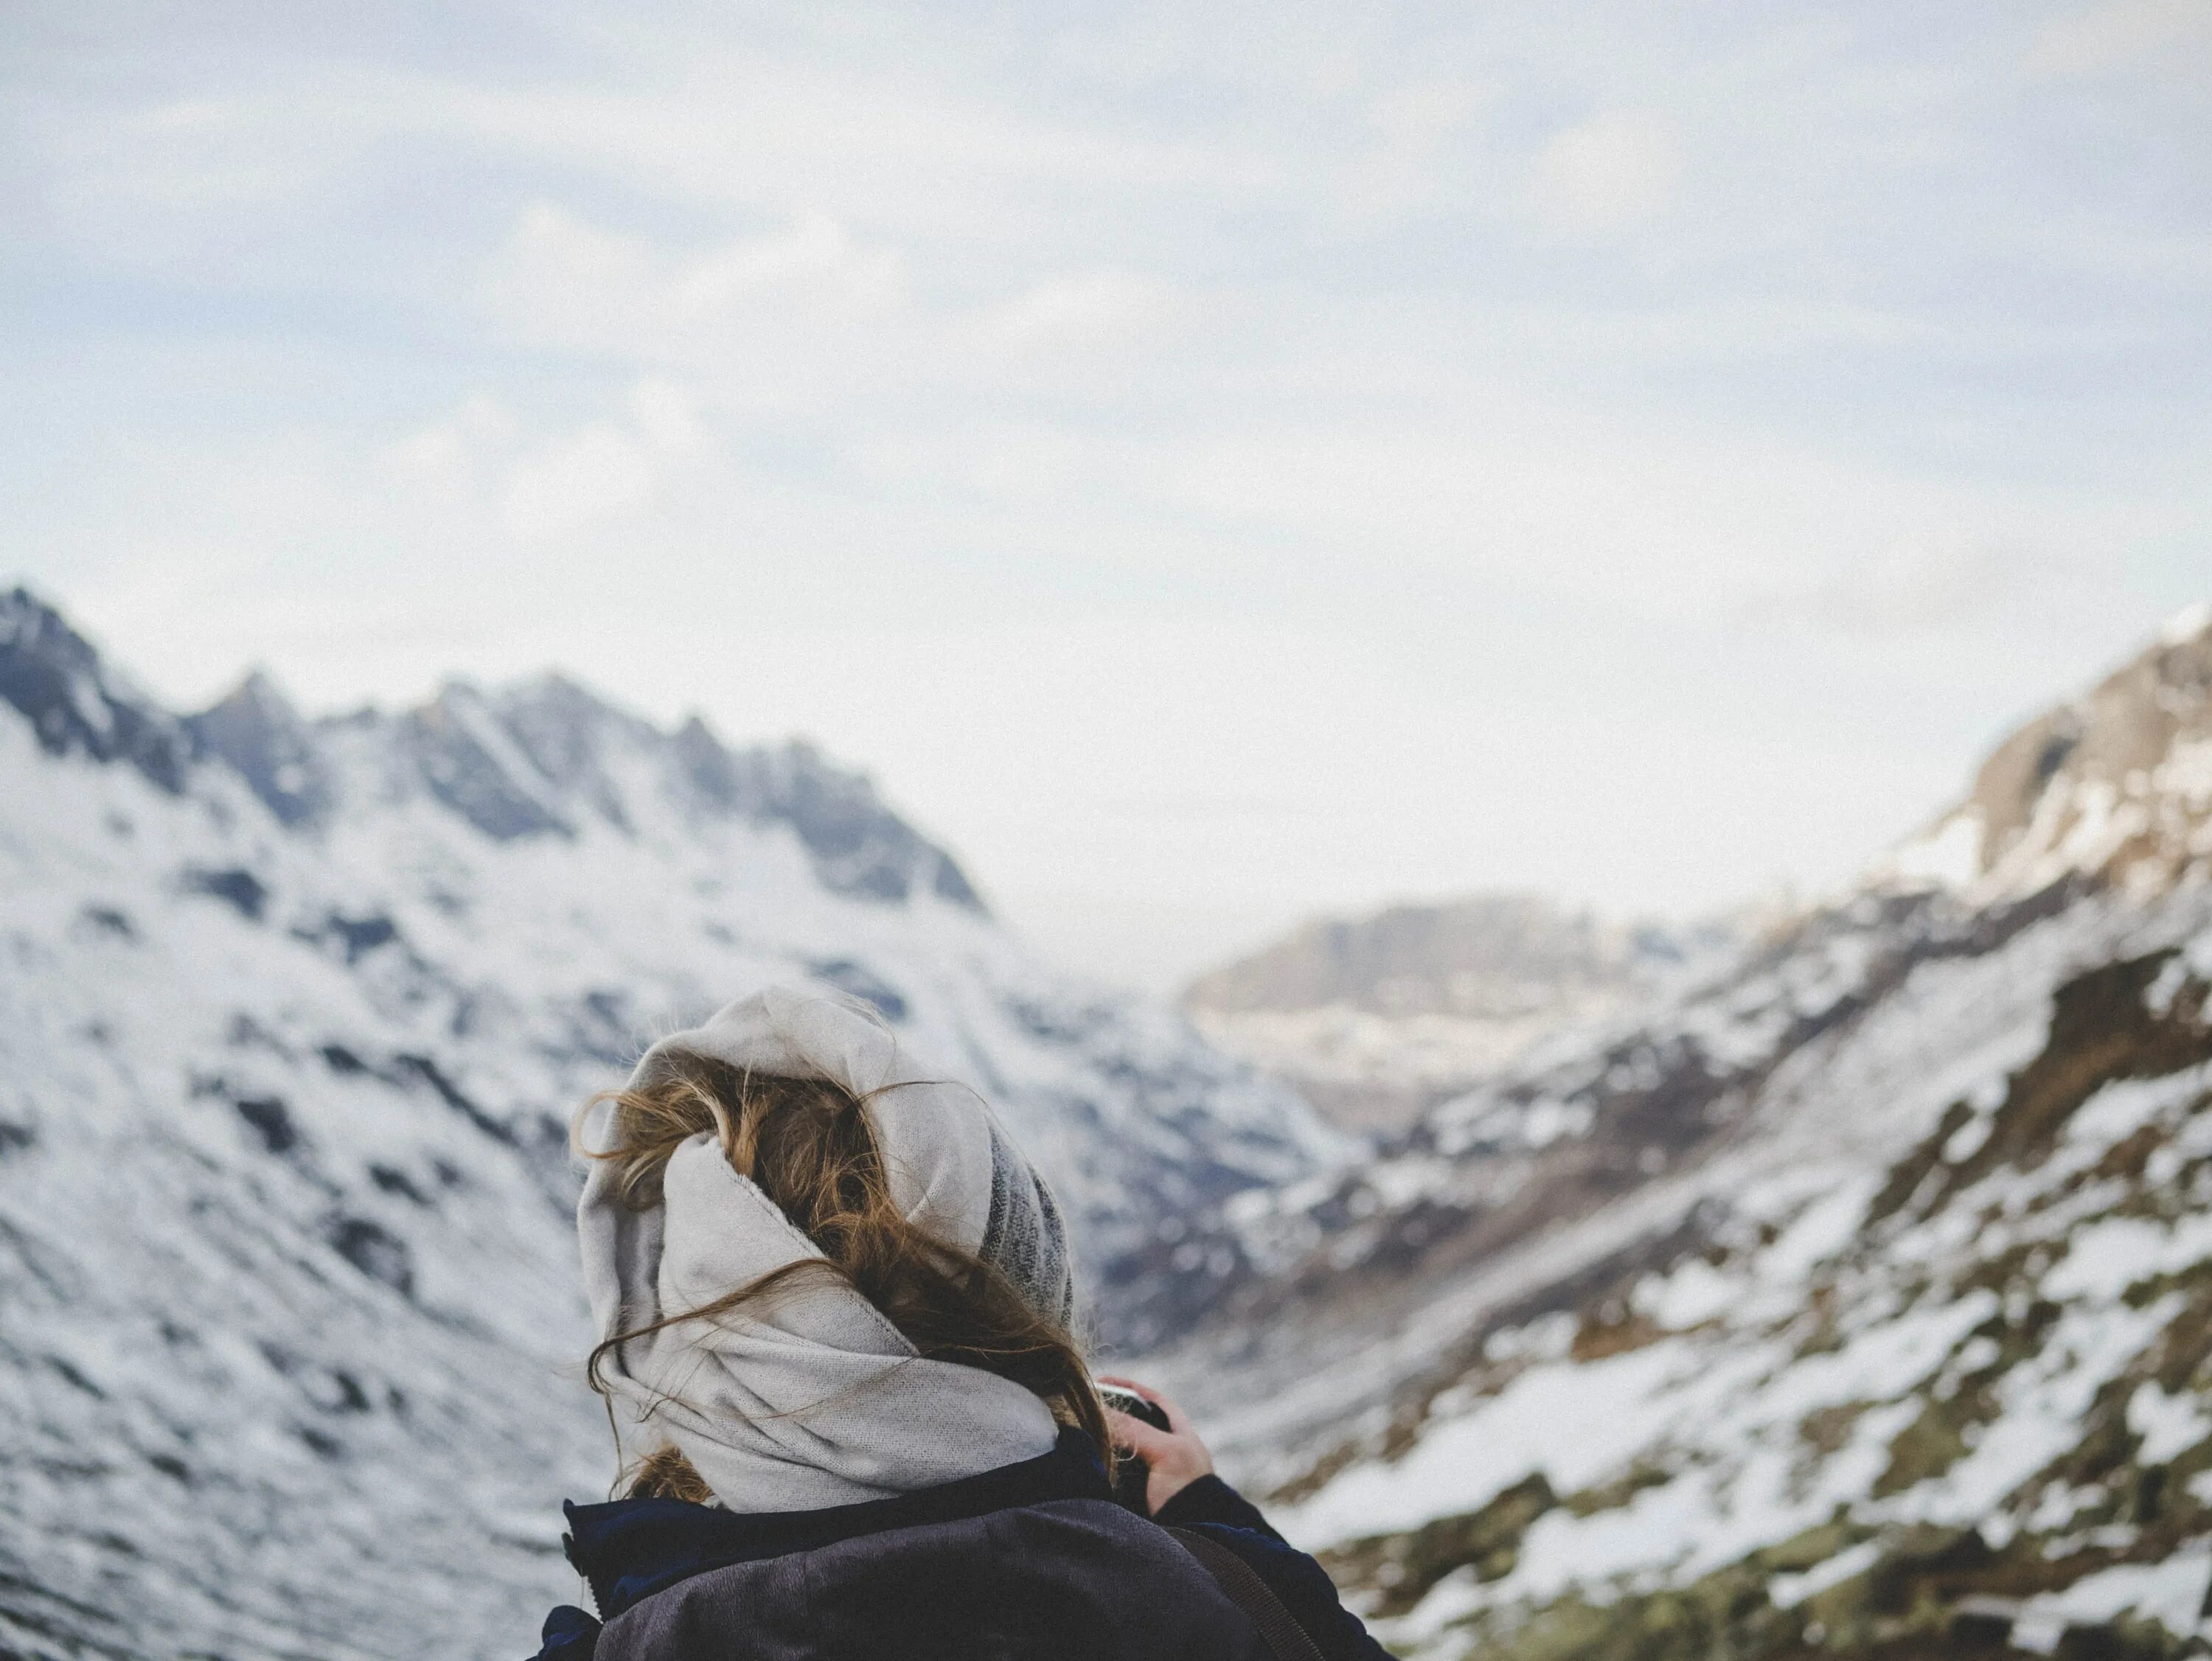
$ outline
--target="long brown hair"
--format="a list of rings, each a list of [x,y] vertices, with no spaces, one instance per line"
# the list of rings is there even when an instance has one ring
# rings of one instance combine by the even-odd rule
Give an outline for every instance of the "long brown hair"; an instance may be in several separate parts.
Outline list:
[[[894,1203],[863,1100],[832,1082],[755,1074],[710,1058],[675,1051],[655,1082],[596,1097],[578,1117],[574,1143],[583,1156],[614,1166],[616,1193],[623,1204],[642,1212],[661,1203],[663,1172],[676,1149],[696,1134],[712,1132],[733,1170],[750,1179],[823,1252],[823,1258],[792,1263],[694,1308],[614,1334],[592,1350],[586,1375],[594,1390],[609,1394],[601,1367],[623,1344],[684,1321],[719,1318],[809,1273],[830,1273],[885,1314],[924,1357],[972,1366],[1021,1384],[1043,1399],[1060,1422],[1085,1430],[1111,1467],[1114,1453],[1100,1402],[1074,1333],[1032,1306],[1002,1270],[916,1228]],[[630,1494],[704,1500],[711,1491],[678,1451],[666,1446],[647,1455],[633,1474]],[[601,1147],[584,1143],[584,1116],[602,1100],[613,1103]]]

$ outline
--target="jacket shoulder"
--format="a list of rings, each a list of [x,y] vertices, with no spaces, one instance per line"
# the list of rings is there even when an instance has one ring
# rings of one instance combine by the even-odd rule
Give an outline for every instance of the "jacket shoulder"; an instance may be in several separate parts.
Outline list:
[[[1255,1628],[1190,1554],[1162,1529],[1107,1500],[1067,1499],[1014,1507],[968,1519],[873,1534],[772,1559],[708,1571],[653,1595],[606,1625],[595,1661],[800,1661],[823,1656],[897,1656],[920,1661],[991,1654],[1064,1661],[1263,1661],[1267,1652]]]

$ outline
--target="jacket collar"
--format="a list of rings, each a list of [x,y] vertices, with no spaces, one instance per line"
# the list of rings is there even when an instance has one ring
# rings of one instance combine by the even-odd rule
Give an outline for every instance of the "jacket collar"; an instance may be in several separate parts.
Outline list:
[[[563,1503],[570,1530],[562,1543],[569,1561],[588,1580],[603,1620],[611,1620],[653,1593],[702,1572],[829,1546],[845,1540],[894,1530],[964,1519],[1015,1506],[1070,1498],[1114,1499],[1095,1446],[1082,1431],[1063,1427],[1054,1448],[1043,1455],[919,1492],[823,1509],[769,1513],[743,1513],[668,1499],[625,1500],[587,1506]]]

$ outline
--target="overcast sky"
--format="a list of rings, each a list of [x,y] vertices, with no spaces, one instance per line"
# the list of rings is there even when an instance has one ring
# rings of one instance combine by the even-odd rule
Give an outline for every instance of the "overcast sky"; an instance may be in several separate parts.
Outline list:
[[[1788,882],[1831,884],[1935,809],[2008,723],[2091,676],[2212,584],[2212,3],[1328,3],[509,5],[17,3],[0,27],[0,568],[50,593],[170,699],[206,700],[259,662],[315,710],[562,665],[659,718],[700,707],[732,737],[811,734],[955,846],[1004,913],[1071,963],[1160,985],[1312,912],[1498,887],[1544,888],[1620,912],[1690,912]]]

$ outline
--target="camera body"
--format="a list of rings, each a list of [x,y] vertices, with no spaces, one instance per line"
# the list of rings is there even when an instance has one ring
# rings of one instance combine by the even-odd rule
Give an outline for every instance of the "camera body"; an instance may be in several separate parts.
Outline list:
[[[1150,1470],[1143,1460],[1133,1454],[1123,1454],[1116,1469],[1115,1486],[1116,1501],[1143,1517],[1151,1515],[1146,1495]],[[1172,1428],[1164,1410],[1123,1387],[1102,1384],[1096,1386],[1105,1406],[1165,1432]]]

